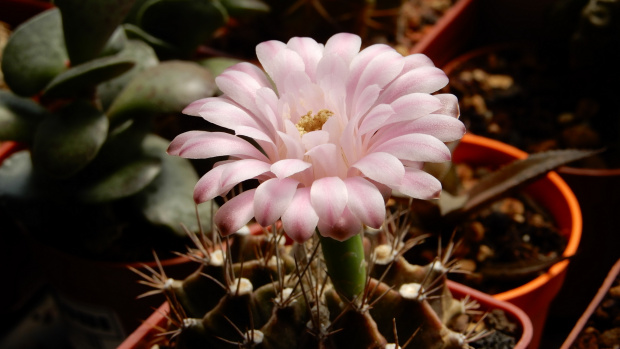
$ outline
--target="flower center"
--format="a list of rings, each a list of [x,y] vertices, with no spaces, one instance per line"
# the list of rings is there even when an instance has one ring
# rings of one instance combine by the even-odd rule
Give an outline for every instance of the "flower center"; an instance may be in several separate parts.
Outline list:
[[[325,109],[321,109],[316,115],[312,115],[312,111],[309,111],[306,115],[302,116],[298,123],[295,125],[302,136],[307,133],[313,131],[320,130],[325,123],[334,113]]]

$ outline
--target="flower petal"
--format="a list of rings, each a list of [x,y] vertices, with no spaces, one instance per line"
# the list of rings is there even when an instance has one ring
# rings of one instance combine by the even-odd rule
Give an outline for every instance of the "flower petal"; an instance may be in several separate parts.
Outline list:
[[[402,121],[414,120],[421,117],[429,114],[441,108],[442,104],[440,100],[432,95],[423,93],[413,93],[406,95],[399,98],[389,105],[394,109],[395,114],[387,120],[388,123],[392,123]]]
[[[379,98],[378,103],[382,103],[389,104],[400,97],[410,93],[420,92],[421,93],[432,93],[446,86],[448,82],[448,78],[442,70],[435,67],[426,66],[414,69],[398,77],[389,85],[385,89]]]
[[[404,167],[400,160],[391,154],[383,152],[374,152],[365,156],[352,165],[353,168],[356,168],[367,177],[371,179],[389,186],[396,186],[400,184],[405,173]]]
[[[201,177],[195,186],[194,191],[194,202],[201,203],[210,200],[218,196],[223,195],[229,191],[235,186],[245,180],[257,177],[270,171],[270,164],[258,160],[250,159],[245,160],[228,160],[216,163],[214,168]]]
[[[370,182],[361,177],[351,177],[344,180],[348,191],[349,200],[347,205],[353,214],[364,224],[373,228],[379,228],[384,223],[386,211],[383,197],[377,187]]]
[[[297,242],[302,243],[311,237],[316,228],[319,218],[312,206],[311,201],[310,188],[306,187],[302,188],[298,188],[294,196],[285,212],[282,216],[282,221],[284,229],[287,235]]]
[[[272,178],[260,184],[256,189],[256,193],[254,197],[254,211],[255,217],[258,223],[263,226],[268,226],[274,224],[286,210],[294,195],[299,182],[290,178]]]
[[[205,99],[197,114],[212,123],[228,129],[235,130],[240,126],[247,126],[257,128],[264,129],[261,122],[257,121],[256,117],[232,102],[220,97],[214,97]]]
[[[433,95],[440,100],[442,104],[442,107],[434,112],[436,114],[442,114],[451,116],[455,118],[459,117],[460,113],[458,100],[456,96],[452,94],[437,94]]]
[[[256,189],[251,189],[241,193],[228,201],[218,209],[214,217],[215,224],[219,228],[221,235],[226,236],[235,232],[243,227],[251,220],[254,215],[254,197]]]
[[[168,153],[170,154],[192,159],[209,158],[219,156],[236,156],[247,157],[261,160],[266,162],[270,161],[258,149],[248,142],[236,136],[221,132],[190,131],[176,137],[169,146]],[[191,132],[189,135],[185,135]]]
[[[209,98],[205,98],[197,100],[191,103],[186,107],[182,110],[182,113],[189,115],[196,116],[200,116],[199,111],[203,104],[207,101],[214,97],[207,97]]]
[[[302,160],[298,159],[285,159],[275,162],[271,167],[271,171],[279,178],[285,178],[291,176],[295,174],[303,171],[312,166],[311,164]]]
[[[361,232],[362,228],[362,223],[346,206],[342,213],[334,224],[329,224],[320,218],[317,227],[321,235],[332,238],[339,241],[344,241]]]
[[[329,226],[332,226],[337,223],[347,204],[348,200],[348,192],[344,181],[338,177],[326,177],[315,180],[313,183],[310,190],[312,206],[317,213],[323,223]]]
[[[271,164],[263,161],[252,159],[242,159],[222,166],[225,167],[222,172],[221,185],[223,189],[227,189],[226,192],[241,182],[258,176],[270,172]]]
[[[206,134],[206,131],[199,131],[193,130],[195,131],[188,131],[183,133],[176,136],[168,147],[167,152],[170,155],[174,155],[179,156],[179,154],[184,145],[190,140],[196,137],[200,137]]]
[[[329,38],[325,44],[324,55],[334,54],[342,58],[348,65],[351,61],[359,52],[361,45],[361,38],[357,35],[346,33],[338,33]]]
[[[418,169],[406,168],[406,173],[400,186],[395,188],[400,192],[411,197],[421,199],[431,199],[438,198],[440,194],[442,186],[439,180],[428,173]]]
[[[309,76],[311,80],[314,80],[316,68],[318,63],[322,56],[323,52],[323,45],[317,43],[314,39],[306,37],[305,38],[295,37],[288,40],[287,47],[296,52],[302,59],[304,63],[305,67],[305,73]]]
[[[442,162],[450,160],[450,151],[445,144],[433,136],[422,134],[406,134],[388,140],[384,142],[371,147],[370,151],[377,152],[387,152],[402,160],[417,161]]]

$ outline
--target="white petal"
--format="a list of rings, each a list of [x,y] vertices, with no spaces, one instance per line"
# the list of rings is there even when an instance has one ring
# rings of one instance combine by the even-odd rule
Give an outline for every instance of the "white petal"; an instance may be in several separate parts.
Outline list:
[[[322,144],[328,143],[330,139],[330,134],[326,131],[318,130],[307,133],[302,136],[302,142],[306,151],[311,149]]]
[[[299,182],[290,178],[272,178],[262,183],[256,188],[256,192],[254,198],[254,211],[255,217],[258,223],[263,226],[269,226],[275,223],[285,211],[289,205],[296,191],[297,186]]]
[[[360,177],[351,177],[344,180],[347,187],[349,199],[348,202],[348,207],[355,216],[364,224],[373,228],[380,228],[384,221],[386,212],[384,199],[377,187],[370,182]]]
[[[261,65],[268,75],[272,77],[274,76],[274,72],[277,68],[276,66],[277,64],[274,59],[279,53],[281,51],[287,49],[286,44],[282,42],[276,40],[273,40],[260,43],[256,46],[256,54],[259,61]]]
[[[317,213],[323,223],[332,226],[337,223],[344,210],[347,205],[348,199],[348,192],[344,181],[338,177],[325,177],[314,181],[310,191],[312,206]]]
[[[341,33],[334,35],[326,42],[324,51],[324,55],[334,54],[341,57],[348,65],[351,61],[359,52],[361,45],[361,38],[357,35],[346,33]]]
[[[306,188],[298,188],[294,196],[285,212],[282,216],[282,221],[283,227],[287,235],[297,242],[302,243],[311,237],[315,230],[319,219],[317,214],[312,206],[310,196],[310,188],[304,187]]]
[[[209,97],[211,98],[205,98],[197,100],[191,103],[185,108],[183,109],[182,113],[189,115],[195,116],[199,116],[199,111],[203,104],[207,101],[213,97]]]
[[[222,188],[227,191],[243,181],[251,179],[270,171],[271,164],[259,160],[251,159],[241,159],[228,164],[220,166],[225,167],[222,172],[221,183]]]
[[[344,241],[361,232],[362,228],[362,223],[356,216],[352,214],[349,208],[345,208],[337,221],[333,224],[329,224],[320,218],[317,227],[321,235],[332,238],[339,241]]]
[[[323,52],[323,45],[317,43],[314,39],[306,37],[303,38],[297,37],[290,39],[287,44],[288,48],[296,52],[302,59],[304,63],[305,67],[305,71],[308,76],[313,80],[314,80],[316,68],[318,63],[322,56]]]
[[[365,156],[350,167],[356,168],[367,177],[373,180],[389,186],[396,186],[400,184],[405,173],[404,167],[400,160],[391,154],[383,152],[374,152]]]
[[[394,111],[390,105],[385,104],[381,104],[374,107],[369,112],[363,119],[359,129],[359,134],[362,135],[369,133],[373,133],[380,129],[389,118],[390,116],[394,114]]]
[[[403,74],[397,78],[389,85],[386,88],[379,98],[378,103],[384,103],[389,104],[400,97],[410,93],[420,92],[423,93],[432,93],[442,88],[447,85],[448,79],[445,73],[439,68],[426,66],[415,69]]]
[[[279,178],[284,178],[289,177],[295,174],[303,171],[312,166],[311,164],[302,160],[298,159],[283,159],[271,165],[271,171]]]
[[[255,191],[255,189],[250,189],[239,194],[227,202],[218,209],[214,217],[215,224],[219,229],[221,234],[224,236],[228,235],[237,231],[247,224],[251,220],[254,215],[254,206],[253,202]]]
[[[421,199],[430,199],[437,198],[441,191],[441,183],[439,180],[428,173],[421,170],[415,169],[407,168],[402,184],[396,189],[400,192],[411,197]]]
[[[408,134],[390,139],[380,144],[371,147],[370,151],[377,152],[387,152],[402,160],[417,161],[442,162],[450,160],[450,152],[446,145],[436,138],[429,135],[421,134]]]
[[[248,142],[236,136],[220,132],[200,132],[182,143],[185,138],[185,134],[178,135],[170,145],[168,150],[169,154],[192,159],[209,158],[219,156],[234,156],[247,157],[261,160],[266,162],[270,161],[258,149]],[[179,137],[179,143],[175,142]]]
[[[458,100],[456,96],[452,94],[437,94],[433,95],[440,100],[442,104],[442,108],[439,109],[434,112],[436,114],[441,114],[448,115],[453,117],[458,118],[460,114]]]

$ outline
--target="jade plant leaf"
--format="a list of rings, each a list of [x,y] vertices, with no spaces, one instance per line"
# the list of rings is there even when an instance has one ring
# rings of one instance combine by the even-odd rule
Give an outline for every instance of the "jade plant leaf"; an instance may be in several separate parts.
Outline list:
[[[60,10],[62,14],[62,22],[67,49],[72,65],[80,64],[85,62],[98,56],[116,29],[122,22],[132,7],[135,0],[91,0],[87,1],[79,0],[55,0],[54,3]]]
[[[26,201],[36,196],[36,185],[33,179],[32,164],[28,150],[22,150],[12,155],[7,159],[3,163],[0,167],[0,200],[17,199]]]
[[[135,62],[135,66],[125,73],[117,77],[98,85],[97,90],[97,94],[101,101],[103,109],[106,110],[120,92],[137,74],[146,69],[157,65],[159,61],[153,49],[145,43],[137,40],[128,40],[123,50],[118,53],[117,57],[122,58],[126,58]]]
[[[108,128],[108,120],[104,114],[87,101],[83,100],[78,100],[45,118],[40,124],[35,135],[32,148],[32,155],[36,170],[60,178],[70,177],[82,169],[93,160],[106,139]]]
[[[79,200],[88,203],[100,203],[107,202],[127,197],[133,195],[146,187],[161,172],[161,160],[151,157],[144,157],[134,161],[123,163],[105,173],[89,183],[87,182],[77,195]]]
[[[44,96],[55,98],[60,97],[68,97],[73,96],[81,92],[120,75],[126,72],[134,66],[134,61],[125,57],[113,56],[109,56],[90,61],[80,65],[75,66],[57,76],[45,87]]]
[[[180,224],[182,223],[191,231],[197,232],[199,228],[196,216],[196,209],[193,197],[193,189],[198,177],[191,163],[186,159],[167,155],[166,150],[170,142],[157,136],[151,135],[145,139],[145,150],[153,156],[159,156],[162,161],[162,171],[149,186],[135,196],[135,202],[142,211],[146,219],[155,225],[165,226],[182,236],[186,234]],[[200,221],[203,226],[211,226],[211,206],[209,202],[198,206]]]
[[[127,36],[131,39],[140,40],[146,43],[150,46],[154,48],[157,53],[166,56],[172,56],[177,49],[177,48],[167,42],[148,33],[141,28],[133,24],[127,23],[123,25],[123,27]]]
[[[3,51],[2,64],[2,71],[6,83],[14,93],[23,96],[32,96],[38,93],[57,75],[66,69],[68,57],[63,39],[60,12],[56,9],[51,9],[34,17],[17,28],[9,39]]]
[[[270,7],[262,1],[258,0],[222,0],[221,3],[227,10],[230,15],[238,17],[261,13],[267,13],[270,11]]]
[[[100,54],[100,57],[109,56],[117,54],[124,49],[128,39],[124,29],[122,26],[118,26],[111,36],[108,41],[103,48]]]
[[[556,168],[574,161],[591,156],[600,152],[600,150],[583,150],[570,149],[566,150],[556,150],[531,154],[525,159],[517,160],[482,178],[466,195],[467,199],[452,198],[453,200],[445,201],[445,203],[450,203],[452,209],[444,208],[440,210],[446,214],[467,214],[510,194],[546,174]],[[454,205],[458,201],[462,205]]]
[[[137,15],[138,26],[150,34],[167,42],[178,48],[180,56],[189,57],[199,45],[211,38],[216,30],[224,25],[227,20],[227,13],[219,1],[207,0],[153,0],[143,4]]]
[[[45,109],[31,99],[20,97],[5,91],[0,91],[0,140],[11,140],[21,142],[30,142],[34,135],[37,125],[50,113]]]
[[[166,113],[178,113],[189,104],[198,99],[213,96],[216,90],[214,78],[208,70],[193,62],[181,61],[166,61],[154,67],[145,70],[140,73],[129,83],[112,104],[108,110],[108,115],[112,124],[116,126],[137,115],[154,115]]]

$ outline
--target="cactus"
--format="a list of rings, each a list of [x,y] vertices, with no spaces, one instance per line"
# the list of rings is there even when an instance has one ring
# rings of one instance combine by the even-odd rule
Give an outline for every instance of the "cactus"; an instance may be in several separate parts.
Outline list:
[[[405,234],[407,227],[398,218],[402,213],[388,209],[388,220],[394,224],[386,224],[380,231],[366,231],[364,238],[365,253],[369,271],[365,278],[364,289],[359,297],[352,299],[337,291],[327,271],[318,236],[303,243],[282,244],[284,233],[281,228],[264,229],[260,234],[237,234],[222,242],[203,234],[199,236],[192,234],[196,247],[188,249],[187,255],[198,263],[196,272],[181,281],[167,278],[164,271],[151,270],[152,275],[140,274],[146,279],[142,282],[155,288],[151,293],[164,293],[171,307],[167,340],[159,343],[159,347],[192,348],[341,348],[345,347],[372,348],[422,347],[427,348],[468,348],[470,343],[486,336],[493,330],[480,322],[481,314],[475,301],[454,299],[446,285],[447,274],[457,268],[449,255],[423,266],[411,265],[402,257],[403,253],[421,243],[423,239]],[[459,316],[468,317],[470,324],[468,331],[460,332],[447,325]]]
[[[303,244],[283,244],[285,232],[275,226],[253,235],[238,233],[223,242],[218,242],[217,235],[209,240],[204,234],[199,237],[192,234],[196,247],[188,250],[188,256],[199,263],[198,270],[183,280],[167,279],[164,272],[152,270],[152,276],[142,274],[156,290],[149,293],[163,293],[171,306],[170,325],[171,336],[163,347],[194,348],[200,345],[212,348],[340,348],[344,347],[367,348],[469,348],[474,341],[483,340],[496,330],[486,322],[476,303],[466,299],[458,300],[453,298],[446,284],[449,273],[459,271],[459,264],[451,255],[456,246],[453,242],[430,263],[423,265],[412,265],[404,256],[424,241],[427,236],[412,234],[413,216],[410,207],[397,202],[388,206],[385,224],[378,230],[366,229],[362,235],[366,269],[363,291],[357,297],[332,279],[334,268],[327,265],[322,249],[326,246],[318,235]],[[595,153],[591,151],[570,150],[538,154],[512,164],[490,175],[466,195],[475,205],[463,199],[461,207],[446,211],[454,218],[488,203],[546,173],[556,166]],[[469,325],[453,325],[466,318]]]

